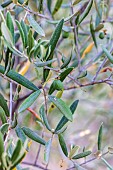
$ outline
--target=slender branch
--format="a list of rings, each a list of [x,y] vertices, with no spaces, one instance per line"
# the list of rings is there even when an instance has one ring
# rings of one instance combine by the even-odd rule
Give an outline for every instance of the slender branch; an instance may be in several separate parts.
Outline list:
[[[37,161],[39,158],[40,153],[41,149],[41,145],[42,146],[40,143],[38,150],[35,160],[34,165],[37,165]],[[44,129],[42,132],[42,139],[44,136]]]
[[[23,5],[22,5],[18,3],[17,6],[19,6],[26,10],[26,11],[30,13],[38,16],[45,19],[50,19],[48,17],[44,15],[33,11],[29,9]]]
[[[81,166],[86,165],[88,163],[98,159],[98,157],[94,157],[78,165]],[[108,151],[104,153],[101,155],[101,157],[106,155],[110,152]],[[71,170],[75,168],[75,166],[72,167],[67,169],[67,170]]]
[[[64,90],[68,90],[75,89],[81,87],[87,87],[87,86],[99,84],[104,83],[111,85],[113,85],[113,81],[112,81],[109,79],[105,79],[103,80],[99,80],[94,82],[90,82],[85,84],[81,84],[80,86],[77,86],[65,87]]]
[[[73,20],[71,24],[74,28],[73,31],[74,35],[75,47],[77,53],[78,59],[78,68],[80,72],[81,69],[81,59],[79,46],[78,39],[77,30],[77,26],[75,22],[75,20]],[[73,15],[74,13],[74,11],[73,6],[71,1],[71,11]]]
[[[27,162],[23,162],[20,164],[28,165],[34,167],[36,167],[40,169],[45,170],[45,167],[42,166],[37,164],[37,165],[32,164],[32,163]],[[47,170],[49,170],[48,168]]]
[[[103,67],[105,64],[107,60],[107,57],[106,57],[98,68],[96,73],[92,81],[93,83],[95,81],[100,71]]]

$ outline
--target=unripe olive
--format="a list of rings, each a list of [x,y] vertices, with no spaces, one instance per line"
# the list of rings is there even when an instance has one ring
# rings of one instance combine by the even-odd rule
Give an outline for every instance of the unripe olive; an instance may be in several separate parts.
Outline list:
[[[100,32],[99,37],[100,39],[104,39],[105,35],[104,32]]]
[[[68,38],[69,36],[69,32],[63,31],[62,34],[63,39],[64,38]]]
[[[63,83],[59,80],[54,80],[53,85],[56,90],[62,90],[63,88]]]

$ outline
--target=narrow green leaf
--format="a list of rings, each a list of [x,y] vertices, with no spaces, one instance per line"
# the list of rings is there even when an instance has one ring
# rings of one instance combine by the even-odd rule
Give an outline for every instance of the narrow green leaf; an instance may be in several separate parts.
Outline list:
[[[19,30],[22,41],[23,45],[24,48],[25,46],[25,37],[24,32],[22,28],[20,23],[16,20],[16,24]]]
[[[46,143],[44,139],[40,137],[37,133],[26,127],[23,127],[22,129],[27,136],[31,139],[43,145],[47,144]]]
[[[69,108],[64,101],[63,101],[59,98],[54,97],[56,96],[48,96],[50,101],[57,107],[66,118],[70,121],[74,120],[73,119],[71,110]]]
[[[0,116],[2,123],[2,124],[7,123],[6,116],[4,111],[2,107],[0,105]]]
[[[73,69],[73,67],[70,67],[66,69],[66,70],[59,74],[61,75],[59,75],[60,81],[62,81],[63,83],[64,79],[69,75],[67,74],[70,74]]]
[[[66,65],[67,67],[70,62],[72,57],[72,54],[70,57],[66,59],[60,68],[62,69],[66,67]]]
[[[47,6],[50,13],[51,13],[51,10],[52,0],[47,0]]]
[[[83,72],[76,78],[79,79],[83,78],[87,76],[87,71]]]
[[[81,16],[80,16],[79,20],[79,24],[82,22],[89,13],[93,4],[93,0],[90,0],[85,10]]]
[[[93,40],[96,48],[97,48],[97,44],[95,34],[93,23],[92,19],[92,15],[91,17],[90,24],[90,30],[92,37]]]
[[[44,30],[40,27],[40,26],[34,19],[31,15],[28,15],[27,18],[29,22],[32,27],[39,35],[44,36],[45,36]]]
[[[10,12],[7,12],[6,21],[6,22],[8,28],[11,33],[13,40],[13,44],[15,40],[14,33],[14,27],[12,18]]]
[[[18,110],[18,113],[20,113],[24,111],[33,104],[40,94],[41,92],[42,91],[38,90],[36,91],[29,96],[29,97],[24,100],[24,101],[20,106]]]
[[[13,39],[11,34],[7,26],[3,21],[1,24],[1,28],[2,34],[7,42],[12,46],[13,46]]]
[[[22,143],[20,139],[19,139],[16,144],[15,148],[11,157],[12,164],[16,159],[17,159],[19,154],[20,154],[22,147]]]
[[[58,137],[61,148],[66,157],[68,156],[68,152],[66,144],[64,139],[61,133],[60,135],[59,133]]]
[[[11,4],[12,2],[12,0],[7,0],[7,1],[2,3],[1,6],[4,8]]]
[[[27,52],[27,53],[29,56],[30,58],[30,52],[34,46],[34,39],[33,34],[31,29],[29,29],[28,36],[28,43],[27,47],[28,45]]]
[[[51,131],[52,130],[49,124],[46,113],[45,114],[45,110],[44,105],[42,105],[39,111],[41,117],[43,121],[43,122],[48,130]]]
[[[58,40],[59,40],[63,25],[64,21],[64,19],[63,19],[61,20],[60,21],[57,26],[54,32],[53,33],[51,38],[49,44],[47,51],[48,53],[49,47],[50,45],[51,47],[51,52],[49,56],[48,57],[47,59],[45,56],[46,60],[48,60],[52,59],[52,55],[57,44]],[[47,54],[46,55],[47,57]]]
[[[73,5],[75,5],[82,1],[83,0],[75,0],[73,3]]]
[[[9,111],[6,101],[1,93],[0,94],[0,105],[3,109],[4,110],[7,117],[9,117]]]
[[[26,136],[22,129],[18,124],[15,129],[15,131],[17,135],[21,140],[23,144],[24,144],[26,140]]]
[[[80,153],[76,155],[71,159],[78,159],[83,158],[90,155],[92,152],[91,151],[88,151]]]
[[[38,87],[37,87],[31,82],[23,76],[19,74],[13,70],[10,70],[6,75],[7,77],[15,81],[21,85],[22,85],[27,88],[31,90],[35,91],[39,90]],[[4,74],[5,73],[5,69],[1,64],[0,66],[0,73]]]
[[[113,64],[113,57],[107,49],[103,46],[101,46],[103,51],[111,63]]]
[[[59,122],[55,130],[55,132],[59,131],[68,121],[68,120],[64,115]],[[75,100],[70,107],[70,109],[72,113],[72,115],[73,115],[78,105],[79,100]]]
[[[103,123],[102,123],[99,129],[98,138],[98,150],[101,150],[102,140],[102,135]]]
[[[80,148],[80,146],[74,146],[71,150],[68,157],[69,157],[70,160],[72,157],[74,157],[74,155],[78,153],[78,151]]]
[[[27,27],[23,20],[21,20],[21,24],[20,22],[24,35],[25,41],[25,49],[27,46],[28,38],[27,34],[28,36],[28,32]]]
[[[39,0],[39,3],[38,8],[39,12],[42,12],[43,10],[43,1],[45,0]]]
[[[0,130],[3,135],[8,132],[9,123],[4,123],[0,128]]]
[[[37,67],[41,67],[48,66],[50,64],[51,64],[57,60],[55,59],[50,60],[45,62],[34,62],[34,63]]]
[[[44,153],[44,159],[46,163],[47,164],[48,164],[50,156],[50,152],[52,141],[52,139],[49,139],[47,143],[46,141]]]
[[[0,161],[2,156],[2,155],[4,151],[4,147],[3,136],[0,130]]]
[[[13,165],[11,165],[11,169],[15,168],[16,166],[17,165],[22,161],[26,154],[26,153],[23,148],[23,151],[20,152],[22,152],[13,163]]]
[[[61,6],[63,2],[63,0],[57,0],[54,7],[52,14],[53,15],[55,15],[57,13]]]

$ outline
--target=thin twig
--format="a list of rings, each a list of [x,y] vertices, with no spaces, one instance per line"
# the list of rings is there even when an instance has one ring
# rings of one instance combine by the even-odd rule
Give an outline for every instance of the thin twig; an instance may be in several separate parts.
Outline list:
[[[95,158],[92,158],[78,165],[81,166],[86,165],[88,163],[98,159],[98,157],[93,157]],[[108,151],[104,153],[101,155],[101,157],[106,155],[110,152]],[[67,169],[67,170],[71,170],[75,168],[75,166],[72,167]]]
[[[32,163],[27,162],[23,162],[20,164],[28,165],[34,167],[36,167],[40,169],[45,170],[45,167],[42,166],[37,164],[37,165],[32,164]],[[47,170],[49,170],[48,168]]]

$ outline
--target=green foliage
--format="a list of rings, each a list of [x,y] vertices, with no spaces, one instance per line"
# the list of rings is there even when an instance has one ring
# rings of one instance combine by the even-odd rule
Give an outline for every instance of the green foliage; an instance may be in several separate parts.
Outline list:
[[[59,169],[59,159],[61,159],[61,167],[67,165],[66,169],[85,169],[81,166],[87,164],[88,169],[88,163],[98,158],[98,162],[102,162],[106,169],[113,169],[109,162],[113,150],[112,146],[108,146],[111,142],[111,137],[113,125],[112,106],[112,102],[113,70],[112,66],[113,62],[113,33],[112,10],[113,6],[111,1],[107,0],[74,0],[70,1],[64,0],[45,0],[0,0],[0,170],[23,170],[23,163],[28,167],[46,169]],[[97,125],[103,120],[106,135],[103,134],[103,123],[98,130],[98,136],[95,134]],[[90,165],[94,169],[104,169],[100,163],[96,163]],[[31,156],[37,155],[34,161],[32,160],[33,164],[28,161]],[[43,157],[46,165],[42,164],[38,164],[38,159],[42,162]],[[26,154],[32,154],[27,157],[26,161],[23,160]],[[67,160],[62,160],[62,151]],[[95,147],[95,143],[97,143],[97,149],[94,153]],[[51,160],[55,163],[53,168]],[[108,155],[107,159],[102,158]],[[70,163],[73,163],[72,168]]]

